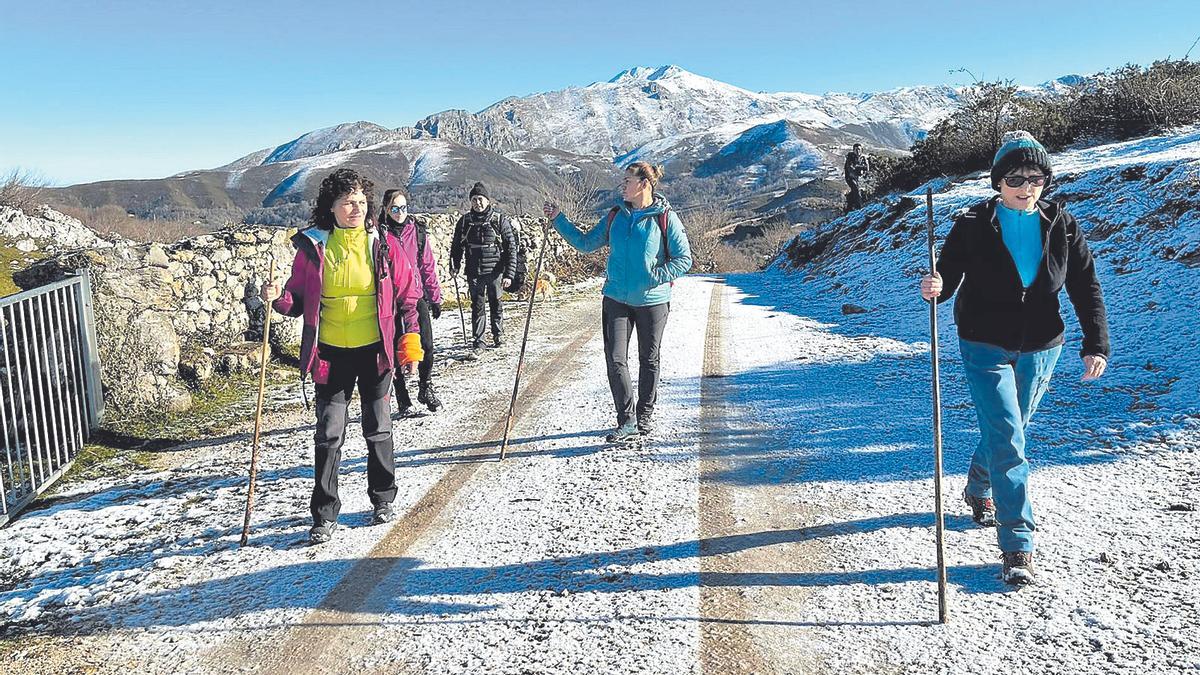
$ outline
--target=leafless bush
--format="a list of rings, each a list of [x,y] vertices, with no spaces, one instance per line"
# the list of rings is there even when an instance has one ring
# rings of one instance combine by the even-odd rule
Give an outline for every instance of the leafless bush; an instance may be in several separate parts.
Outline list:
[[[1020,96],[1009,81],[980,83],[968,91],[959,108],[912,147],[911,156],[875,164],[880,194],[896,189],[911,189],[938,175],[958,175],[988,168],[1004,132],[1025,128],[1054,153],[1081,139],[1124,140],[1200,121],[1200,62],[1166,59],[1147,66],[1129,65],[1101,74],[1065,96]]]
[[[738,241],[718,241],[711,254],[714,271],[718,273],[744,273],[762,270],[774,260],[782,248],[797,232],[791,225],[785,222],[777,222],[762,226],[755,235],[744,236]]]
[[[28,170],[18,167],[11,170],[0,178],[0,206],[5,206],[27,211],[34,206],[49,182],[46,178]]]
[[[1096,85],[1081,97],[1079,103],[1078,123],[1081,132],[1116,136],[1122,138],[1163,130],[1174,126],[1192,123],[1200,119],[1200,63],[1187,60],[1168,60],[1157,61],[1146,67],[1131,64],[1099,76]]]
[[[718,268],[716,256],[721,242],[722,230],[728,226],[733,218],[731,212],[721,204],[714,202],[708,202],[702,207],[689,210],[685,213],[679,214],[687,235],[693,258],[692,272],[701,273],[720,273],[726,270]]]
[[[544,181],[541,186],[547,201],[557,205],[564,215],[573,222],[586,226],[591,224],[597,209],[600,196],[605,185],[606,180],[604,176],[596,172],[582,170],[561,176],[557,182]],[[542,206],[538,204],[532,207],[540,212]]]

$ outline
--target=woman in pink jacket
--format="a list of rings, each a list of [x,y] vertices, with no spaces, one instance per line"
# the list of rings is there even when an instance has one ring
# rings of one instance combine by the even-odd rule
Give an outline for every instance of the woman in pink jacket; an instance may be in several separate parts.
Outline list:
[[[329,541],[336,527],[341,504],[338,494],[338,472],[350,398],[356,386],[362,402],[362,428],[367,447],[368,494],[373,505],[373,524],[388,523],[394,516],[391,504],[396,495],[390,408],[390,394],[393,372],[398,364],[410,373],[423,356],[419,340],[416,304],[421,296],[414,269],[402,252],[399,241],[369,217],[374,209],[373,183],[350,169],[339,169],[323,180],[308,226],[291,238],[296,250],[290,278],[281,289],[278,284],[264,283],[262,295],[280,314],[303,318],[300,363],[302,381],[311,374],[316,391],[315,480],[310,506],[314,524],[308,538],[313,545]],[[403,336],[397,341],[397,326]]]
[[[408,197],[404,189],[394,188],[385,191],[378,219],[398,240],[405,257],[417,270],[418,280],[422,290],[422,296],[417,305],[421,344],[425,355],[418,367],[418,387],[417,402],[426,406],[430,412],[435,412],[442,406],[432,384],[433,358],[434,354],[432,324],[441,314],[442,293],[437,275],[436,261],[432,247],[428,243],[427,224],[409,213]],[[400,414],[405,417],[412,412],[413,405],[405,378],[401,376],[395,378],[395,391]]]

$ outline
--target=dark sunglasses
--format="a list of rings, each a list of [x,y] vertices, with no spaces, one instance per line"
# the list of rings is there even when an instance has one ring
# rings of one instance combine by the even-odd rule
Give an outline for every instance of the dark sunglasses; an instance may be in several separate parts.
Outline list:
[[[1040,187],[1046,184],[1049,177],[1045,175],[1037,175],[1027,176],[1011,175],[1003,177],[1003,181],[1008,187],[1015,188],[1022,187],[1026,182],[1035,187]]]
[[[389,212],[392,214],[397,214],[407,212],[408,208],[406,204],[402,206],[394,206],[390,207]]]

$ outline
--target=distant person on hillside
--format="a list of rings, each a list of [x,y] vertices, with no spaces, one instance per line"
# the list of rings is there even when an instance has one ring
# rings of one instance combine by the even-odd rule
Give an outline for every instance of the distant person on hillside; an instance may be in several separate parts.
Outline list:
[[[323,180],[307,226],[291,238],[296,251],[290,277],[282,287],[272,282],[263,283],[261,297],[283,315],[303,318],[300,358],[301,380],[312,374],[316,395],[316,421],[313,493],[309,504],[314,523],[308,536],[311,544],[329,542],[336,528],[341,505],[338,493],[338,475],[350,400],[357,386],[361,401],[361,426],[367,449],[367,492],[373,507],[373,525],[393,520],[392,503],[396,497],[390,395],[393,370],[399,366],[411,373],[422,358],[416,305],[421,296],[415,270],[402,252],[400,241],[370,218],[374,207],[373,183],[350,169],[338,169]],[[396,341],[397,313],[402,339]]]
[[[402,252],[413,268],[417,270],[422,295],[417,304],[419,326],[424,357],[418,367],[418,388],[417,401],[427,407],[429,411],[436,412],[442,405],[432,385],[433,360],[434,354],[432,320],[441,317],[442,293],[437,276],[437,269],[433,249],[428,243],[428,235],[426,222],[410,214],[407,195],[402,189],[388,189],[383,196],[378,222],[386,224],[389,230],[399,241]],[[395,379],[394,385],[399,411],[403,416],[411,413],[413,405],[407,386],[406,379],[401,372]],[[397,314],[398,322],[402,315]]]
[[[1028,484],[1030,468],[1026,456],[1026,430],[1030,419],[1047,390],[1064,341],[1064,324],[1059,311],[1059,294],[1064,285],[1082,327],[1083,380],[1094,380],[1104,374],[1110,354],[1106,309],[1085,234],[1062,204],[1039,199],[1053,174],[1047,150],[1025,131],[1007,133],[991,167],[991,184],[1000,194],[979,203],[957,217],[943,245],[936,272],[920,281],[921,297],[945,302],[957,292],[955,315],[965,376],[978,417],[981,437],[970,466],[964,497],[977,524],[996,527],[1003,560],[1003,580],[1019,586],[1033,582],[1034,523]]]
[[[869,157],[862,150],[861,143],[855,143],[846,158],[844,166],[844,175],[850,191],[847,196],[847,212],[862,208],[862,197],[860,183],[862,178],[868,174],[871,170]]]
[[[631,443],[652,432],[652,418],[657,398],[660,347],[668,315],[672,282],[686,273],[693,266],[690,246],[682,223],[666,199],[654,190],[662,176],[662,168],[636,161],[625,170],[621,204],[613,207],[591,230],[583,232],[561,213],[557,205],[545,203],[544,211],[556,230],[569,244],[583,252],[590,252],[609,245],[602,308],[603,339],[609,381],[617,416],[617,428],[605,439],[611,443]],[[637,330],[639,366],[636,409],[627,361],[629,339]]]
[[[472,306],[473,351],[477,356],[484,346],[484,332],[488,322],[484,307],[485,297],[490,313],[490,325],[494,348],[502,345],[502,306],[500,300],[501,291],[511,287],[516,274],[517,252],[511,222],[492,203],[486,186],[481,182],[476,182],[469,192],[471,210],[461,217],[455,227],[450,254],[450,270],[452,275],[457,275],[460,269],[465,270]]]

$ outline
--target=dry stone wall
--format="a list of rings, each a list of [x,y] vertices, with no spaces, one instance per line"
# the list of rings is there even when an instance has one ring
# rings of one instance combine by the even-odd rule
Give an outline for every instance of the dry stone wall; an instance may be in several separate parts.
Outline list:
[[[190,386],[221,373],[233,373],[256,368],[264,307],[257,295],[274,256],[279,282],[285,281],[295,252],[289,238],[295,231],[271,227],[243,226],[168,244],[141,244],[128,241],[106,242],[101,246],[70,251],[42,260],[13,276],[22,288],[32,288],[85,269],[92,281],[106,400],[113,407],[132,412],[154,407],[181,412],[192,405]],[[438,262],[438,274],[447,303],[454,299],[453,283],[449,275],[449,250],[458,213],[426,215],[428,242]],[[545,267],[561,278],[571,279],[598,268],[592,259],[579,256],[556,235],[552,235]],[[276,316],[272,321],[272,341],[276,350],[294,354],[300,332],[300,320]],[[544,219],[514,219],[528,252],[530,275],[543,240]]]

